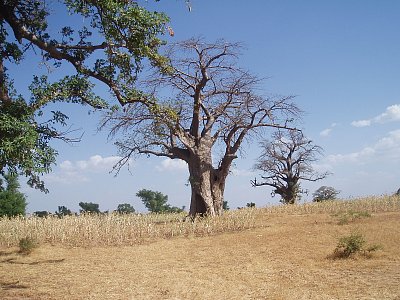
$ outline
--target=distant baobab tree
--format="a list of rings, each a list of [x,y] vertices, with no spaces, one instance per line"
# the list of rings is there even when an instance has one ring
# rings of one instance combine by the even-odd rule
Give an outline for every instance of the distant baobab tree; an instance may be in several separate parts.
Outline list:
[[[262,181],[255,179],[251,182],[254,187],[263,186],[268,186],[273,187],[273,195],[278,194],[281,196],[281,202],[285,204],[294,204],[299,197],[300,194],[305,192],[300,188],[300,181],[317,181],[323,179],[329,175],[329,172],[318,173],[313,169],[312,164],[322,152],[322,148],[313,144],[312,141],[307,139],[301,131],[297,130],[289,130],[285,131],[279,130],[273,134],[273,140],[263,142],[262,147],[262,153],[253,169],[259,170],[263,172]]]

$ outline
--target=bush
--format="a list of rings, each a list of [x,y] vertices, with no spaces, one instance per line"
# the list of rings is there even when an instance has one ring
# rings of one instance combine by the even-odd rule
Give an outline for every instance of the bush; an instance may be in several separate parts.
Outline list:
[[[338,224],[341,225],[347,224],[350,222],[352,222],[358,219],[364,218],[371,217],[371,215],[369,212],[365,211],[360,211],[362,212],[356,211],[347,211],[349,212],[344,212],[333,215],[338,218]]]
[[[342,237],[339,240],[335,250],[334,251],[333,258],[348,258],[358,253],[362,254],[366,256],[370,255],[372,251],[373,252],[383,248],[382,246],[374,244],[369,246],[365,248],[366,241],[363,235],[356,233],[352,233],[351,235]]]
[[[19,242],[19,252],[22,254],[27,255],[31,253],[38,245],[38,244],[34,239],[29,237],[24,237],[26,238],[21,238]]]

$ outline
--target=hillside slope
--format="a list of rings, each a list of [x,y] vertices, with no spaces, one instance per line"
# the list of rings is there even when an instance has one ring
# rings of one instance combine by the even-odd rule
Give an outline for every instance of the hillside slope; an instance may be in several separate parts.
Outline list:
[[[15,248],[4,248],[0,253],[0,299],[297,299],[400,299],[400,212],[375,212],[368,217],[351,220],[340,226],[340,218],[324,213],[273,213],[261,209],[254,228],[238,232],[217,234],[212,236],[163,239],[132,246],[110,247],[71,248],[61,245],[42,245],[28,257],[17,254]],[[338,242],[338,238],[353,232],[362,233],[368,244],[379,244],[384,247],[368,258],[360,255],[349,259],[329,259]]]

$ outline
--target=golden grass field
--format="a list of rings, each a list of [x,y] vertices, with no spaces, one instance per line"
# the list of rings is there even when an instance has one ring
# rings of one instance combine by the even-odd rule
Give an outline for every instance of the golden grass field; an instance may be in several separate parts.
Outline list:
[[[181,222],[182,215],[156,216],[85,216],[60,219],[54,218],[0,219],[0,299],[297,299],[400,299],[400,198],[383,196],[356,200],[232,211],[219,218],[201,220],[194,222]],[[368,244],[380,244],[383,248],[369,256],[357,255],[347,259],[331,259],[339,238],[354,232],[363,234]],[[18,254],[18,240],[24,237],[32,237],[40,244],[30,255]],[[370,217],[351,217],[350,212],[368,212]]]

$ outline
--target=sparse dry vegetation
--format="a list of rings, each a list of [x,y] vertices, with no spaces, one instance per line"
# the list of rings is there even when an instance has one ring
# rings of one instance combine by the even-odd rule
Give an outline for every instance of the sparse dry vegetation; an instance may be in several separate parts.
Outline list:
[[[400,275],[400,198],[384,196],[355,200],[249,209],[226,212],[223,217],[199,219],[194,222],[184,220],[183,215],[91,215],[77,217],[1,219],[0,224],[1,243],[0,254],[0,299],[7,299],[244,299],[398,299],[400,295],[399,281]],[[328,259],[340,241],[356,232],[363,238],[360,252],[374,255],[350,255],[350,259]],[[18,240],[23,237],[31,237],[40,242],[40,246],[27,257],[18,253]],[[369,213],[371,217],[362,217],[342,225],[338,225],[336,214],[347,214],[352,212]]]
[[[223,216],[216,218],[197,218],[193,222],[185,218],[185,214],[89,214],[77,216],[68,216],[61,218],[52,216],[43,218],[33,217],[4,218],[0,219],[0,246],[17,246],[20,239],[26,237],[33,238],[41,243],[60,244],[70,246],[114,246],[139,244],[144,242],[162,238],[170,238],[180,236],[202,236],[225,232],[231,232],[255,227],[255,217],[258,212],[253,209],[244,209],[234,212],[226,212]]]

